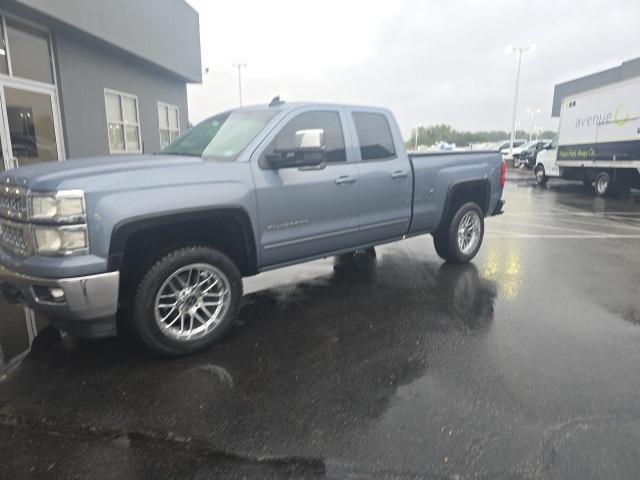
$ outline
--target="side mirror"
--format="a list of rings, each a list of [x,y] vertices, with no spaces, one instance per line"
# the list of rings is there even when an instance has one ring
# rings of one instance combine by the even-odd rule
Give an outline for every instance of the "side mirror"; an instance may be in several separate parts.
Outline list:
[[[278,149],[274,150],[271,154],[267,154],[266,158],[270,165],[277,169],[288,168],[311,167],[317,167],[326,162],[326,148],[302,147],[304,148]]]
[[[323,129],[307,129],[296,131],[294,136],[295,144],[294,148],[280,148],[276,149],[270,154],[266,154],[266,159],[276,169],[284,168],[317,167],[327,162],[325,137]]]

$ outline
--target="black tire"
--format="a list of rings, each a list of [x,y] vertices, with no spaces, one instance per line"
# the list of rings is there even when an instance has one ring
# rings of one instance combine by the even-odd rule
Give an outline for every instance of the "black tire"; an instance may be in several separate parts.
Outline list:
[[[449,244],[448,240],[446,235],[441,232],[436,232],[433,236],[433,241],[436,252],[440,258],[446,260],[450,257]]]
[[[479,250],[482,244],[484,233],[484,216],[482,211],[476,203],[470,202],[460,206],[446,225],[433,235],[434,241],[434,246],[439,256],[446,261],[450,263],[459,264],[467,263],[473,259]],[[471,212],[475,213],[478,220],[480,229],[479,236],[472,249],[466,252],[462,250],[458,243],[458,232],[461,223],[466,214]]]
[[[521,164],[522,165],[519,157],[514,157],[514,168],[520,168]]]
[[[548,180],[544,167],[541,163],[535,167],[534,172],[538,185],[543,186],[545,186]]]
[[[601,172],[596,175],[594,184],[594,188],[595,192],[598,196],[606,196],[611,193],[612,189],[612,180],[610,176],[607,172]]]
[[[176,249],[160,258],[151,266],[136,287],[131,320],[136,334],[145,345],[156,353],[166,356],[180,356],[192,354],[206,349],[224,336],[232,325],[239,311],[243,289],[241,275],[236,265],[226,255],[215,249],[203,246],[190,246]],[[214,267],[224,276],[229,287],[228,305],[218,324],[198,338],[177,340],[166,335],[162,332],[155,319],[155,306],[156,298],[163,284],[175,272],[186,266],[195,264],[202,264]]]

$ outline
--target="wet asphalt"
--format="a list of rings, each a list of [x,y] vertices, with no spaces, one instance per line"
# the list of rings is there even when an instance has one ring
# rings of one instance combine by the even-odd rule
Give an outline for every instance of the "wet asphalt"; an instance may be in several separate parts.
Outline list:
[[[178,360],[159,359],[126,340],[80,341],[44,329],[25,358],[0,373],[0,478],[232,478],[407,478],[637,478],[640,465],[640,194],[624,198],[596,198],[581,185],[555,181],[540,189],[526,172],[510,173],[506,193],[506,214],[486,220],[486,237],[480,253],[470,266],[445,266],[435,254],[430,237],[421,237],[377,248],[377,259],[352,262],[326,259],[246,279],[245,303],[238,324],[224,341],[206,353]]]

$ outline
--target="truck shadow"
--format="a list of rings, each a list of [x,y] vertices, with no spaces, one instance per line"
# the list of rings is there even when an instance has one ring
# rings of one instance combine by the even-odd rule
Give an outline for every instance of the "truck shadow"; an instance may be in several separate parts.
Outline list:
[[[475,265],[452,266],[418,260],[395,247],[390,254],[364,262],[337,265],[331,270],[310,280],[274,287],[248,295],[237,326],[225,340],[207,352],[187,358],[166,361],[147,353],[134,343],[119,339],[91,342],[62,339],[52,330],[44,330],[25,359],[0,384],[0,403],[10,414],[61,419],[65,422],[126,431],[178,432],[186,436],[205,439],[215,445],[263,448],[267,445],[278,445],[295,453],[302,444],[332,442],[323,432],[346,432],[358,428],[387,411],[398,388],[427,374],[431,358],[451,336],[456,339],[447,360],[451,368],[465,370],[467,365],[456,359],[456,350],[486,334],[493,320],[493,305],[498,291],[495,284],[480,277]]]

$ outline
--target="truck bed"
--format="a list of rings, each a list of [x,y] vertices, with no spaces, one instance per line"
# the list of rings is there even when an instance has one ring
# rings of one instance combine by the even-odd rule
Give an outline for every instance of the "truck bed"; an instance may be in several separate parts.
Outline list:
[[[448,194],[451,190],[451,185],[457,185],[475,183],[486,188],[488,196],[486,212],[487,216],[494,210],[502,195],[502,189],[500,185],[500,173],[502,162],[500,151],[478,151],[428,152],[410,153],[409,156],[414,175],[412,220],[408,231],[408,235],[434,231],[438,226],[443,214],[442,206],[446,204]]]

